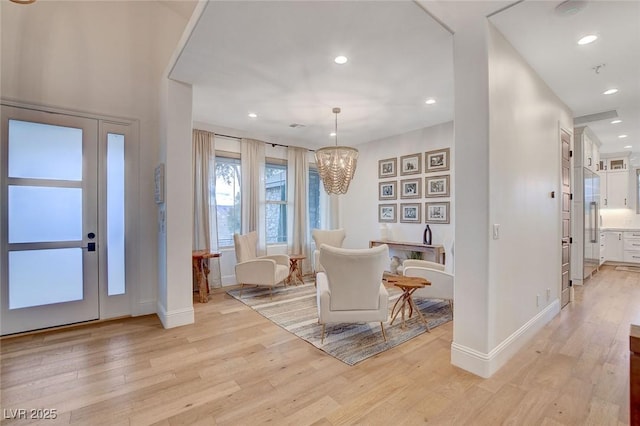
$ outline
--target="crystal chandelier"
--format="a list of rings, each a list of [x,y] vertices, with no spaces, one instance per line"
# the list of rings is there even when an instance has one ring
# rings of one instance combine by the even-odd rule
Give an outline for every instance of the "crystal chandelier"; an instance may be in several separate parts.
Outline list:
[[[325,190],[329,194],[345,194],[347,191],[356,169],[358,154],[358,150],[352,147],[340,146],[337,145],[337,114],[341,112],[341,108],[333,108],[332,112],[335,114],[335,146],[320,148],[315,153],[315,157],[318,170],[321,179]]]

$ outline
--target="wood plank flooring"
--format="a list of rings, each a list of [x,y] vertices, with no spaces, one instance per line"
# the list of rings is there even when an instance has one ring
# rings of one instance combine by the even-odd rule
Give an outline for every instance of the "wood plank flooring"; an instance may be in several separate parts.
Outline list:
[[[249,425],[268,423],[280,425],[335,425],[354,424],[377,425],[623,425],[629,423],[628,381],[629,361],[629,323],[640,323],[640,274],[605,268],[576,290],[576,302],[569,305],[505,366],[489,379],[482,379],[449,364],[452,324],[443,325],[406,343],[351,368],[292,335],[222,292],[213,293],[209,304],[196,304],[196,324],[164,331],[156,316],[139,317],[1,340],[1,397],[2,425],[38,423],[33,419],[10,419],[11,409],[57,409],[56,420],[39,420],[40,424],[115,425]]]

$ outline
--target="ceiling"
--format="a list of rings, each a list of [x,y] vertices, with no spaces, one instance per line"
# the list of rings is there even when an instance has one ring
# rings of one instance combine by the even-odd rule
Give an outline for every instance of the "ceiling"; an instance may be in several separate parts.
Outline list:
[[[330,135],[335,125],[334,106],[343,109],[338,116],[338,141],[340,145],[354,145],[449,121],[453,118],[452,36],[414,2],[311,1],[259,2],[209,2],[171,73],[173,79],[194,84],[194,121],[240,130],[273,143],[286,143],[313,148],[335,143]],[[337,55],[348,56],[348,62],[342,66],[333,62]],[[424,104],[427,98],[437,99],[436,105]],[[247,117],[250,111],[259,115],[254,119]],[[289,127],[299,123],[306,127]]]
[[[595,1],[581,2],[586,6],[575,14],[562,14],[555,10],[561,1],[524,1],[490,18],[493,23],[562,100],[568,105],[576,117],[615,110],[622,122],[618,124],[611,124],[612,118],[584,123],[594,131],[602,143],[601,152],[623,152],[632,150],[640,154],[640,1]],[[580,46],[576,41],[587,34],[596,34],[599,38],[593,43]],[[615,87],[620,91],[612,95],[603,95],[604,90]],[[640,164],[640,155],[636,155],[634,164]],[[628,138],[620,139],[620,134],[627,134]],[[603,64],[597,73],[594,68]],[[630,145],[634,148],[623,148]]]
[[[171,74],[171,78],[192,84],[194,88],[194,121],[237,130],[244,136],[260,138],[266,141],[316,148],[335,142],[329,135],[334,127],[333,106],[343,108],[338,117],[338,141],[340,145],[355,145],[453,120],[453,92],[452,35],[413,1],[208,2]],[[489,18],[577,117],[612,110],[616,111],[622,123],[614,125],[608,119],[586,123],[602,140],[601,152],[628,151],[627,145],[640,152],[640,13],[640,1],[588,1],[584,9],[572,15],[559,15],[554,8],[562,2],[529,0],[519,3]],[[589,45],[577,46],[576,39],[593,31],[600,39]],[[455,13],[465,13],[460,2],[437,2],[442,9],[455,8]],[[347,64],[337,65],[332,61],[338,54],[349,57]],[[601,93],[611,87],[619,88],[618,94],[606,96]],[[434,105],[425,105],[426,98],[437,99]],[[627,139],[618,139],[619,134],[628,134]],[[256,113],[258,118],[248,118],[250,112]],[[603,64],[598,73],[592,68]]]

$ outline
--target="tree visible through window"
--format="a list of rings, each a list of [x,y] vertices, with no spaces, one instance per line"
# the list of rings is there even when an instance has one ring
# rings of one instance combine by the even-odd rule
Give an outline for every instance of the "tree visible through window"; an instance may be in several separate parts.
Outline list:
[[[286,164],[282,164],[266,163],[265,174],[266,191],[265,195],[266,203],[266,240],[267,244],[282,243],[287,243],[287,168]]]
[[[233,238],[233,233],[241,233],[241,199],[240,188],[241,178],[240,159],[218,156],[216,156],[215,171],[216,180],[214,188],[209,189],[215,193],[218,235],[218,247],[229,247],[234,245]]]
[[[311,229],[320,229],[320,178],[317,169],[309,167],[308,195],[309,211],[308,210],[309,234],[309,238],[311,238]]]

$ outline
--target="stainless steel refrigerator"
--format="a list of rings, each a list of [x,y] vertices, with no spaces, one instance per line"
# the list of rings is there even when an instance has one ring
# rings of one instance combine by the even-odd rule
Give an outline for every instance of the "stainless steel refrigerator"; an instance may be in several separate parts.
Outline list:
[[[584,168],[584,227],[583,244],[584,248],[583,267],[583,279],[588,278],[599,265],[600,255],[599,251],[600,247],[599,236],[600,236],[599,221],[600,214],[599,210],[600,206],[600,178],[596,173]]]

